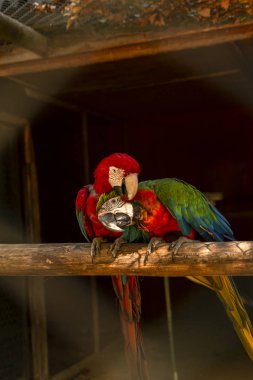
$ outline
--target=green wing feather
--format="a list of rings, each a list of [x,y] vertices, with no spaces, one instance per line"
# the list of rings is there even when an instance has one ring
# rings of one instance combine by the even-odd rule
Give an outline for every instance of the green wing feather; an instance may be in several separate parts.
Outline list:
[[[173,178],[166,178],[159,180],[147,181],[140,183],[139,189],[143,189],[148,188],[154,191],[157,197],[177,220],[183,235],[189,235],[192,229],[192,228],[200,234],[205,241],[214,240],[221,241],[225,239],[234,240],[233,233],[228,222],[225,218],[207,199],[202,193],[193,186],[181,180]]]
[[[86,215],[86,206],[87,200],[89,195],[90,187],[88,184],[87,186],[85,186],[81,189],[79,191],[76,198],[76,215],[79,226],[82,233],[86,240],[89,242],[93,239],[91,237],[93,234],[92,227],[91,227],[88,215]]]
[[[83,235],[87,241],[88,242],[90,242],[91,241],[84,227],[83,222],[83,214],[81,210],[80,209],[76,209],[76,215],[79,226],[81,231]]]
[[[234,238],[228,222],[224,217],[206,198],[203,194],[194,187],[182,181],[175,179],[162,179],[164,180],[150,181],[140,184],[140,188],[148,188],[153,190],[159,199],[168,209],[177,220],[181,228],[183,234],[187,235],[192,227],[207,241],[228,239],[233,240]],[[202,276],[187,277],[188,278],[215,291],[223,304],[227,313],[233,324],[236,332],[251,360],[253,360],[253,328],[245,307],[232,278],[225,276],[206,277]]]

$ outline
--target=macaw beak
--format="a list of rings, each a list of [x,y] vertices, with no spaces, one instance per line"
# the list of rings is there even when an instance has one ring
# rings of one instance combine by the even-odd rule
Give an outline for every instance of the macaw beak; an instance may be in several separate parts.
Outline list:
[[[138,188],[138,174],[134,173],[130,173],[125,177],[123,178],[121,186],[114,186],[113,188],[115,191],[119,196],[126,195],[128,199],[128,200],[132,200],[135,196],[137,192]]]
[[[123,228],[131,224],[131,219],[127,214],[123,213],[118,213],[114,215],[113,213],[103,212],[101,209],[98,214],[98,218],[103,225],[110,230],[120,232],[124,232]]]

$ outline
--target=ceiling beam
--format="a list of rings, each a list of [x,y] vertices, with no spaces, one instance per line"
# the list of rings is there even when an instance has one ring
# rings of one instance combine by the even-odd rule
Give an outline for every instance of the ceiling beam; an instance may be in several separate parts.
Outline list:
[[[25,87],[25,92],[27,96],[36,100],[40,101],[44,103],[51,104],[55,106],[67,109],[74,112],[81,112],[81,108],[68,102],[63,101],[53,96],[47,95],[35,90],[28,87]]]
[[[165,86],[190,82],[204,81],[209,80],[214,80],[220,78],[228,77],[241,74],[241,70],[236,68],[235,69],[220,71],[215,71],[207,73],[201,74],[197,74],[181,76],[165,80],[164,78],[154,77],[147,78],[144,75],[145,81],[144,79],[138,81],[138,77],[134,82],[132,78],[129,79],[128,84],[120,75],[117,79],[117,83],[112,79],[111,84],[109,80],[109,81],[90,83],[85,82],[85,80],[79,84],[74,85],[70,85],[65,88],[61,91],[61,95],[68,96],[77,93],[84,93],[88,94],[96,91],[109,92],[124,92],[141,89],[151,88],[155,88]],[[107,77],[109,78],[109,72]]]
[[[27,125],[28,124],[28,120],[24,118],[14,115],[11,114],[6,112],[1,112],[0,110],[0,122],[2,122],[8,125],[18,127],[23,127]]]
[[[231,25],[186,31],[179,33],[165,32],[161,34],[142,34],[137,40],[136,35],[132,36],[127,36],[118,38],[118,46],[113,42],[111,48],[109,41],[105,39],[103,45],[103,41],[93,41],[90,50],[82,53],[64,54],[64,51],[57,55],[57,50],[53,51],[50,56],[39,59],[33,59],[26,61],[1,64],[0,58],[0,76],[6,76],[38,72],[43,72],[53,70],[80,67],[108,62],[115,62],[127,59],[132,59],[143,56],[148,56],[176,51],[216,45],[236,41],[248,39],[253,37],[253,22],[250,23]],[[107,47],[101,48],[102,45]]]

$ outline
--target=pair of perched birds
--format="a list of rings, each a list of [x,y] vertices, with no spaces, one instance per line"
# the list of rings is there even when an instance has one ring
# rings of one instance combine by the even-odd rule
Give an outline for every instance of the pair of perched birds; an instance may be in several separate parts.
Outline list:
[[[177,179],[171,178],[146,181],[138,183],[138,175],[140,171],[140,166],[134,158],[126,154],[120,153],[115,153],[103,159],[98,165],[94,173],[94,184],[85,186],[79,191],[76,200],[76,213],[80,228],[86,239],[92,242],[91,254],[93,258],[100,249],[100,244],[107,239],[116,239],[111,250],[114,257],[122,242],[148,242],[147,255],[151,253],[162,239],[166,240],[175,234],[183,236],[179,239],[179,244],[182,237],[190,239],[197,237],[205,241],[215,241],[234,240],[233,233],[226,219],[207,199],[204,195],[193,186]],[[138,279],[133,276],[113,276],[113,283],[121,308],[121,318],[131,379],[145,380],[149,378],[146,359],[144,352],[140,326],[141,300]],[[215,291],[222,302],[238,336],[249,356],[253,361],[253,329],[242,300],[231,277],[223,276],[207,277],[203,276],[191,276],[190,279]]]

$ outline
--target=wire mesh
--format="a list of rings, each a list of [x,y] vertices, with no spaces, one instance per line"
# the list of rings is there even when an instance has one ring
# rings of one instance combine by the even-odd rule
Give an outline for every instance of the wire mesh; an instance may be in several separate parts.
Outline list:
[[[49,32],[56,29],[62,28],[66,29],[66,18],[63,13],[64,8],[69,2],[69,0],[47,0],[49,1],[41,0],[0,0],[0,12],[12,18],[17,20],[23,24],[30,26],[39,31],[45,32]]]
[[[115,36],[115,34],[154,31],[159,31],[171,29],[186,29],[195,26],[195,27],[214,26],[235,23],[239,23],[249,21],[253,19],[253,8],[252,1],[231,0],[229,6],[221,5],[221,0],[207,1],[195,1],[185,0],[183,1],[171,0],[71,0],[0,0],[0,12],[12,17],[20,22],[46,34],[53,34],[58,32],[77,31],[81,37],[85,33]]]

